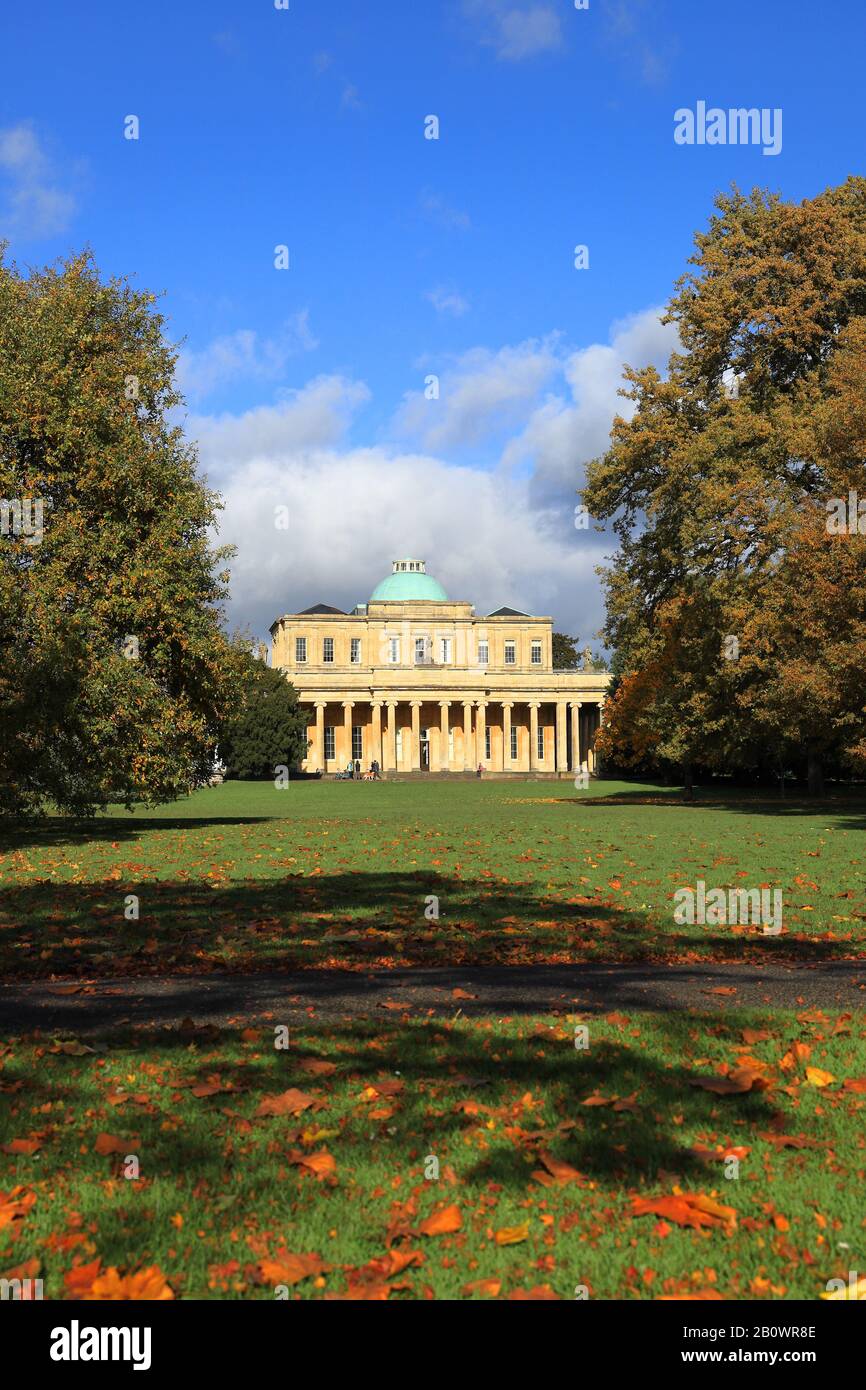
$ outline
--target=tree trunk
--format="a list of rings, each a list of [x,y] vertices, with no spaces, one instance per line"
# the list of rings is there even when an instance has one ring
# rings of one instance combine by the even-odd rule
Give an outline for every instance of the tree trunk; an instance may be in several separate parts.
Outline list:
[[[684,796],[687,801],[693,801],[693,773],[691,763],[684,763],[682,770],[682,777],[684,789]]]
[[[813,796],[822,796],[824,792],[823,770],[820,756],[816,750],[809,750],[807,756],[807,778],[809,794]]]

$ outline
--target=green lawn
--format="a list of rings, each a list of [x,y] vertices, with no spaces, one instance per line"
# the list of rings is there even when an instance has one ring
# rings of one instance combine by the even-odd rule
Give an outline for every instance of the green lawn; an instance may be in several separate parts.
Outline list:
[[[83,1040],[71,1034],[0,1039],[0,1277],[43,1277],[46,1296],[271,1297],[284,1284],[292,1297],[573,1297],[579,1285],[593,1297],[817,1298],[830,1279],[865,1270],[866,1017],[789,1011],[639,1014],[588,1019],[589,1049],[575,1048],[576,1015],[462,1019],[453,1019],[407,1017],[394,1008],[342,1023],[311,1021],[274,1048],[275,1018],[233,1031],[176,1026]],[[603,782],[580,794],[568,783],[309,783],[277,791],[268,784],[225,785],[161,810],[74,823],[58,818],[7,832],[0,844],[0,966],[17,978],[334,966],[799,957],[809,961],[864,954],[863,799],[847,797],[818,804],[717,794],[686,805],[666,789]],[[672,893],[703,878],[708,887],[781,887],[784,931],[674,925]],[[128,895],[139,898],[140,920],[124,919]],[[128,1155],[141,1166],[138,1178],[123,1176]]]
[[[0,1145],[33,1151],[0,1156],[0,1275],[23,1269],[44,1278],[46,1298],[87,1291],[113,1265],[124,1275],[156,1266],[151,1291],[166,1283],[175,1297],[272,1298],[283,1283],[294,1297],[573,1296],[581,1284],[593,1298],[650,1298],[707,1292],[727,1298],[817,1298],[831,1279],[866,1269],[863,1179],[866,1162],[866,1030],[863,1020],[811,1012],[797,1017],[759,1013],[635,1015],[589,1020],[588,1051],[574,1048],[575,1014],[518,1021],[377,1019],[291,1033],[289,1050],[276,1051],[270,1026],[233,1034],[182,1027],[87,1050],[80,1042],[16,1041],[2,1050]],[[669,1199],[659,1210],[640,1214],[633,1199]],[[139,1179],[121,1176],[128,1155],[139,1160]],[[698,1077],[725,1088],[727,1095],[692,1084]]]
[[[279,791],[270,784],[227,784],[157,811],[122,812],[78,825],[58,818],[0,839],[0,972],[28,976],[283,968],[592,961],[861,956],[866,948],[866,798],[846,797],[815,805],[792,799],[707,795],[687,806],[671,791],[601,782],[580,793],[568,782],[300,783]],[[770,938],[757,927],[676,926],[672,893],[702,878],[709,887],[781,888],[784,931]],[[139,898],[139,920],[125,919],[127,894]],[[438,921],[427,899],[438,898]]]

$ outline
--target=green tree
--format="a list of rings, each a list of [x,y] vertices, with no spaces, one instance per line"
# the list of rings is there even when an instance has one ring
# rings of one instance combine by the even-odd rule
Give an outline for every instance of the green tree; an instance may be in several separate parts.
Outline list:
[[[102,283],[90,255],[80,255],[58,266],[24,275],[0,257],[0,772],[0,812],[27,813],[51,801],[66,811],[87,813],[111,799],[158,802],[174,798],[204,773],[210,762],[222,709],[234,699],[240,673],[237,655],[220,628],[228,574],[219,568],[232,552],[209,545],[219,502],[196,475],[197,457],[170,416],[182,402],[173,384],[175,355],[164,339],[162,318],[153,308],[154,296],[117,279]]]
[[[651,747],[660,761],[680,766],[687,781],[694,760],[711,767],[741,767],[758,757],[784,758],[793,748],[802,752],[812,790],[820,790],[822,762],[837,756],[864,765],[866,712],[856,652],[863,642],[866,537],[850,529],[844,536],[830,534],[824,522],[831,501],[866,487],[866,179],[855,178],[810,200],[791,205],[760,191],[722,196],[666,314],[678,327],[682,350],[672,355],[666,380],[652,368],[625,371],[631,417],[616,417],[607,454],[590,465],[583,499],[593,516],[612,521],[621,544],[607,574],[607,643],[615,647],[621,679],[599,747],[614,756]]]
[[[276,767],[295,767],[307,752],[307,717],[297,699],[297,692],[280,671],[269,668],[260,658],[249,656],[245,666],[242,694],[237,712],[227,720],[220,737],[219,750],[229,778],[248,780],[270,779],[274,777]]]
[[[577,648],[577,639],[560,632],[554,631],[552,635],[552,656],[553,668],[557,670],[575,670],[579,668],[580,658]]]

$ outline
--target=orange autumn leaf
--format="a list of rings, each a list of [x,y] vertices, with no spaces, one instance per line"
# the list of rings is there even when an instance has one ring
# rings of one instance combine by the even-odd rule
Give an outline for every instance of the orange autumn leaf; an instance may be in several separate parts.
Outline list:
[[[258,1272],[263,1282],[276,1285],[282,1284],[292,1285],[307,1278],[319,1275],[324,1267],[321,1257],[317,1253],[296,1254],[281,1248],[273,1258],[263,1258],[258,1265]]]
[[[725,1206],[702,1194],[686,1194],[676,1192],[672,1195],[655,1198],[632,1197],[632,1215],[654,1214],[678,1225],[695,1227],[710,1226],[732,1230],[736,1227],[737,1217],[735,1209]]]
[[[326,1149],[310,1154],[305,1154],[300,1151],[291,1150],[288,1156],[289,1163],[295,1165],[304,1167],[316,1174],[317,1178],[322,1178],[336,1171],[336,1160]]]
[[[459,1209],[455,1204],[443,1208],[421,1222],[418,1229],[423,1234],[429,1236],[436,1236],[455,1232],[462,1227],[462,1217]]]
[[[257,1117],[291,1115],[300,1113],[316,1103],[316,1097],[305,1093],[296,1088],[291,1088],[283,1093],[263,1098],[255,1113]]]
[[[474,1293],[494,1298],[500,1295],[502,1284],[500,1279],[488,1278],[467,1283],[462,1290],[464,1296],[471,1297]]]
[[[338,1069],[335,1063],[322,1059],[310,1058],[306,1058],[301,1060],[298,1064],[299,1069],[310,1075],[317,1076],[325,1076],[333,1074]]]
[[[95,1152],[104,1156],[116,1153],[126,1154],[129,1150],[129,1144],[135,1141],[128,1141],[106,1133],[101,1133],[97,1136],[94,1146]]]
[[[532,1177],[545,1186],[557,1185],[561,1186],[574,1181],[579,1181],[581,1177],[580,1172],[567,1163],[542,1150],[539,1154],[539,1159],[545,1171],[533,1171]]]
[[[689,1084],[721,1095],[736,1094],[743,1094],[753,1090],[763,1090],[768,1088],[770,1083],[764,1075],[753,1067],[742,1066],[732,1069],[726,1076],[705,1076],[689,1078]]]
[[[517,1289],[507,1296],[509,1301],[549,1301],[556,1300],[560,1298],[548,1284],[536,1286],[529,1290]]]
[[[816,1067],[807,1067],[805,1073],[807,1082],[812,1085],[819,1088],[823,1088],[831,1084],[835,1081],[835,1077],[827,1071]]]
[[[105,1273],[95,1278],[89,1291],[83,1295],[84,1301],[164,1301],[174,1299],[175,1295],[161,1270],[156,1266],[151,1266],[131,1274],[120,1275],[116,1267],[109,1267]]]
[[[74,1265],[72,1269],[66,1272],[63,1277],[68,1298],[84,1298],[91,1288],[101,1268],[101,1258],[96,1258],[91,1263]]]
[[[502,1228],[495,1233],[495,1240],[498,1246],[505,1246],[520,1243],[528,1238],[529,1234],[529,1223],[525,1222],[517,1226]]]
[[[7,1194],[0,1191],[0,1229],[1,1229],[24,1217],[36,1201],[36,1194],[26,1189],[21,1185],[17,1185]]]
[[[41,1140],[29,1138],[27,1139],[14,1139],[0,1146],[3,1152],[9,1155],[31,1155],[37,1152],[41,1146]]]

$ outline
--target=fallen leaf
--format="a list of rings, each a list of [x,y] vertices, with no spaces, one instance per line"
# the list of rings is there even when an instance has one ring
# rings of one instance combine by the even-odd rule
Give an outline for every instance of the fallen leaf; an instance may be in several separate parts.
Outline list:
[[[418,1228],[421,1234],[429,1236],[436,1236],[455,1232],[462,1227],[462,1218],[459,1208],[455,1205],[450,1205],[439,1210],[421,1222]]]
[[[495,1240],[498,1246],[505,1246],[520,1243],[528,1238],[529,1234],[529,1223],[525,1222],[518,1226],[502,1228],[495,1232]]]

